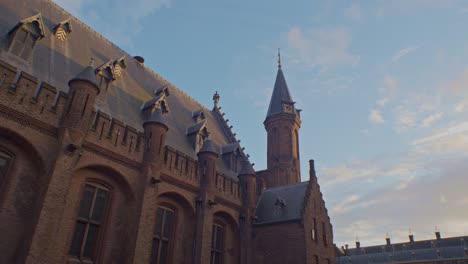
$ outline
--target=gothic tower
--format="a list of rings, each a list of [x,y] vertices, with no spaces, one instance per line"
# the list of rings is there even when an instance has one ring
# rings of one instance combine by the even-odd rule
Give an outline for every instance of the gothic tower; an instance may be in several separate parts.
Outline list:
[[[265,128],[267,132],[267,167],[269,174],[266,178],[266,184],[268,188],[292,184],[300,182],[299,142],[299,130],[301,122],[300,117],[300,110],[295,108],[295,103],[292,99],[285,80],[281,66],[280,55],[278,51],[278,70],[276,80],[270,102],[266,118],[264,122]]]

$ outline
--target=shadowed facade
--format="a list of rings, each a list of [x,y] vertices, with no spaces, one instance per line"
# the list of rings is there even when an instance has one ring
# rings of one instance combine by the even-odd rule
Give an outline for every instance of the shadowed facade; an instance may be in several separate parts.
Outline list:
[[[309,182],[300,182],[299,146],[300,110],[295,108],[280,63],[265,123],[268,143],[266,170],[255,171],[219,107],[220,94],[213,95],[213,108],[208,109],[144,65],[142,57],[129,55],[49,0],[6,1],[0,2],[0,132],[0,263],[179,263],[331,263],[335,261],[332,228],[311,160]]]

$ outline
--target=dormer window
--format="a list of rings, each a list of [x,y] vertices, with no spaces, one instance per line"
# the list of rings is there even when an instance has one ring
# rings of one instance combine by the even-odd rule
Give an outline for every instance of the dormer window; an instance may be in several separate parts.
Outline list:
[[[113,69],[114,77],[117,78],[121,77],[123,72],[123,69],[127,67],[126,66],[125,62],[124,57],[121,57],[113,62]]]
[[[54,34],[57,38],[58,39],[62,41],[62,42],[65,41],[68,36],[71,32],[72,30],[71,23],[67,18],[67,20],[60,22],[54,29]]]
[[[45,37],[45,34],[41,15],[39,13],[38,15],[28,18],[20,22],[8,33],[10,38],[9,43],[9,52],[27,61],[30,60],[32,53],[37,42],[41,39]]]
[[[294,112],[294,108],[293,107],[294,103],[292,102],[283,102],[282,104],[282,108],[283,112],[288,113],[292,113]]]
[[[202,120],[206,119],[205,115],[203,111],[204,110],[198,110],[192,113],[192,117],[194,121],[194,122],[198,123],[199,122]]]

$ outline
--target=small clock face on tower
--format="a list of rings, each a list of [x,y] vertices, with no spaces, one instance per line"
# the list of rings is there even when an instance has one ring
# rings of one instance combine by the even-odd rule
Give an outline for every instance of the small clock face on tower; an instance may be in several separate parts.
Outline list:
[[[293,113],[293,110],[291,105],[289,104],[283,104],[283,112],[289,113]]]

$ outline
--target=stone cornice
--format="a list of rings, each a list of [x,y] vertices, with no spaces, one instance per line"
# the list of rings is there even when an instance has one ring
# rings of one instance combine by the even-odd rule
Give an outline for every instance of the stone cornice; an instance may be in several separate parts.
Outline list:
[[[38,120],[16,110],[10,108],[6,106],[0,104],[0,116],[5,118],[16,122],[24,126],[29,127],[42,133],[53,137],[57,137],[58,133],[58,129],[51,125],[44,122]]]

